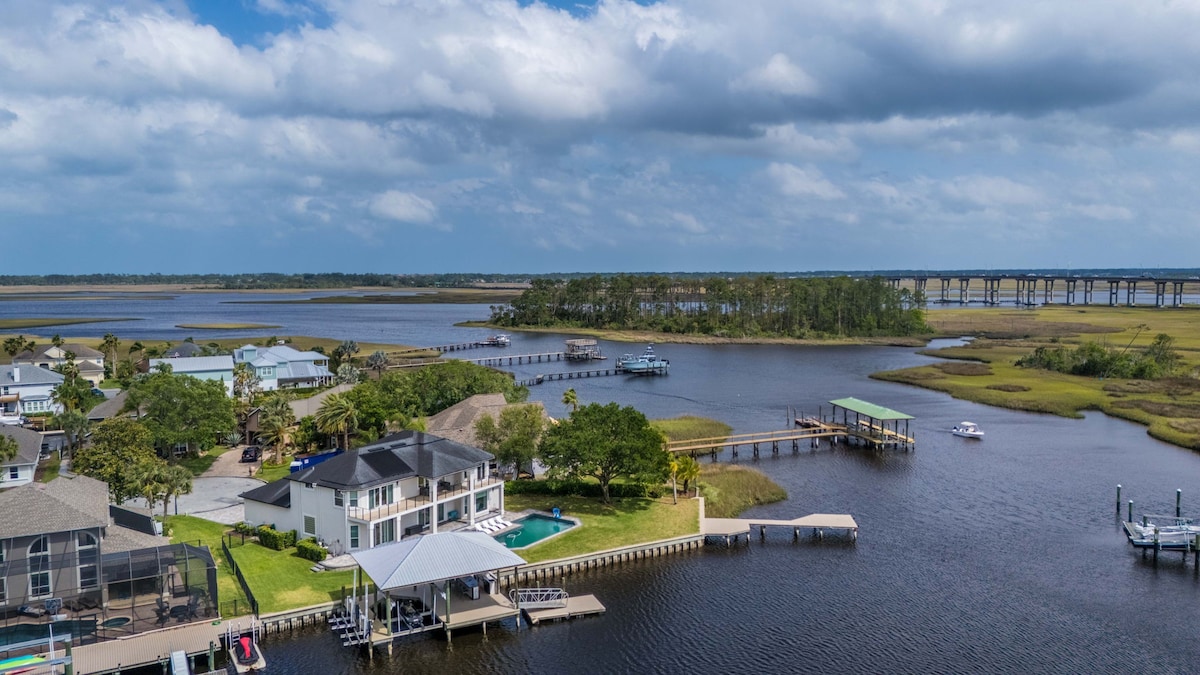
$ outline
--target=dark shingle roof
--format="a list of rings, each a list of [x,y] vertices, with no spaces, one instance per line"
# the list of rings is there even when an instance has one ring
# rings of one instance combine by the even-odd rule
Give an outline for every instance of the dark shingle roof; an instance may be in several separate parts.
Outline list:
[[[0,538],[16,537],[93,528],[107,526],[107,488],[106,483],[82,476],[69,479],[61,476],[48,483],[30,483],[0,493]],[[102,492],[96,492],[97,485]]]
[[[104,353],[95,349],[79,343],[65,343],[61,345],[61,352],[70,352],[74,354],[76,359],[93,358],[99,358],[104,357]],[[32,351],[26,350],[15,356],[13,361],[29,361],[44,358],[48,352],[56,347],[52,344],[36,346]]]
[[[316,484],[337,489],[359,489],[414,476],[434,479],[461,471],[471,470],[479,464],[491,460],[493,455],[480,449],[423,432],[405,431],[385,437],[379,442],[339,456],[308,469],[289,475],[289,480]]]
[[[121,391],[111,398],[104,401],[97,405],[88,412],[88,419],[92,421],[100,421],[114,417],[120,413],[126,401],[128,395],[126,391]]]
[[[285,477],[240,494],[241,498],[284,508],[290,508],[290,488],[291,482]]]
[[[0,429],[0,434],[11,438],[18,443],[18,454],[13,460],[1,463],[4,466],[32,464],[37,463],[43,438],[41,434],[31,430],[16,426],[2,425]]]

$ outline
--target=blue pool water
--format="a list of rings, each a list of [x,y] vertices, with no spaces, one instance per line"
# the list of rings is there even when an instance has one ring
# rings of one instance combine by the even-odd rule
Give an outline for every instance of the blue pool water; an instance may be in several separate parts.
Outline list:
[[[506,545],[509,549],[523,548],[566,531],[577,524],[569,519],[556,519],[552,517],[538,514],[530,514],[514,521],[514,524],[520,526],[516,529],[508,531],[495,536],[496,541]]]
[[[0,647],[35,640],[49,639],[51,624],[18,624],[0,628]],[[93,619],[84,619],[82,620],[66,620],[53,622],[53,628],[55,636],[63,636],[69,633],[79,639],[96,631],[97,621]]]

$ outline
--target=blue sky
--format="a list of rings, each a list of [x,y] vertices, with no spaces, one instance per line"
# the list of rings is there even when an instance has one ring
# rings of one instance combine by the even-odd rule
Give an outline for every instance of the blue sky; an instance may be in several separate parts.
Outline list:
[[[1200,8],[1194,2],[913,0],[749,0],[530,2],[511,0],[165,0],[0,2],[0,228],[7,252],[0,273],[323,271],[427,272],[694,271],[1065,267],[1195,267],[1200,238],[1195,182],[1200,154]]]

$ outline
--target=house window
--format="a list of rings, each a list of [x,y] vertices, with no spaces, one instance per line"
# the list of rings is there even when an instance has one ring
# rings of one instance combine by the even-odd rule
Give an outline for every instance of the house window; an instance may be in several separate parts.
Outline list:
[[[395,518],[374,524],[373,529],[373,541],[374,545],[378,545],[393,542],[395,541]]]
[[[358,508],[358,491],[350,491],[347,493],[348,499],[348,505],[352,508]]]
[[[349,533],[350,547],[352,550],[360,547],[360,530],[358,525],[350,525]]]
[[[92,589],[99,587],[98,576],[98,566],[94,564],[81,564],[79,568],[79,573],[80,589]]]
[[[77,550],[94,549],[97,543],[95,537],[92,533],[85,531],[76,532],[76,546]]]
[[[305,535],[316,536],[316,520],[314,516],[304,515],[303,518],[303,525]]]
[[[30,574],[30,595],[31,599],[47,597],[51,596],[50,574],[47,570],[46,572],[34,572]]]
[[[485,512],[488,507],[488,494],[486,491],[476,494],[476,512]]]
[[[335,489],[333,499],[335,507],[344,507],[344,492]]]
[[[305,489],[314,489],[315,486],[314,483],[309,482],[305,482],[304,485]]]
[[[0,540],[0,563],[5,562],[6,558],[6,546],[4,542]]]
[[[19,468],[15,466],[9,468],[9,480],[17,480],[19,477]]]
[[[486,465],[480,464],[477,468],[477,479],[482,480],[486,478]]]
[[[391,504],[393,501],[394,490],[393,492],[393,485],[389,484],[378,488],[371,489],[369,492],[369,508],[375,508],[382,505]]]
[[[4,603],[7,601],[6,584],[6,579],[0,576],[0,603]]]

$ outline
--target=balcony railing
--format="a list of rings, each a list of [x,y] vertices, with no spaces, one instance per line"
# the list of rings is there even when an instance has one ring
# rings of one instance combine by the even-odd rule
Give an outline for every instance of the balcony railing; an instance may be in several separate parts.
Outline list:
[[[372,509],[364,506],[347,507],[347,514],[349,518],[366,522],[370,522],[417,510],[434,504],[429,495],[428,486],[421,488],[421,494],[411,497],[402,497],[389,504],[381,504]],[[437,492],[437,503],[443,503],[473,492],[469,483],[451,484],[440,482]],[[475,481],[474,490],[486,488],[502,483],[499,478],[489,478]],[[364,500],[360,496],[360,505]]]

